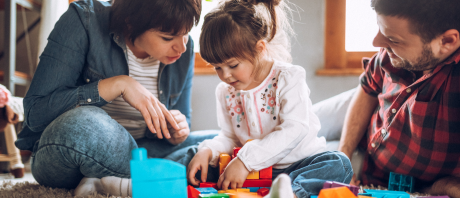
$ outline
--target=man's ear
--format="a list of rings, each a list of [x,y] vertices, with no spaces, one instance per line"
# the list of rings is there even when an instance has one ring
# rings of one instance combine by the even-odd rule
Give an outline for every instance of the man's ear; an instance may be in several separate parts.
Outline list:
[[[454,29],[450,29],[443,33],[440,37],[441,37],[441,41],[440,52],[443,54],[449,54],[457,50],[460,46],[460,34],[458,30]]]

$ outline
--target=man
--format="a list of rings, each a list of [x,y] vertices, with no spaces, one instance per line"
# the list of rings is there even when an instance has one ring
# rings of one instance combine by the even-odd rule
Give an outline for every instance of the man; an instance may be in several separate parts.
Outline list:
[[[387,185],[390,172],[413,176],[416,180],[416,190],[432,194],[446,194],[452,197],[460,197],[460,48],[460,2],[456,0],[372,0],[371,4],[377,14],[379,30],[372,44],[382,49],[371,60],[364,64],[365,71],[360,78],[360,84],[348,108],[342,132],[339,149],[351,158],[353,152],[358,146],[366,151],[361,177],[364,184]]]

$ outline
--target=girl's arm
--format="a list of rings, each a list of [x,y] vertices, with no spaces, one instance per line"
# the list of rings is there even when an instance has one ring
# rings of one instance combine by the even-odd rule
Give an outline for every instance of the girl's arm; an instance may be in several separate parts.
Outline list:
[[[242,146],[238,144],[239,140],[234,133],[232,126],[231,118],[226,109],[226,105],[225,101],[224,92],[227,88],[225,83],[221,83],[217,86],[216,90],[217,116],[218,124],[221,129],[219,135],[210,140],[205,140],[199,145],[199,149],[206,147],[211,149],[212,153],[212,157],[210,161],[210,165],[215,167],[218,163],[219,155],[222,153],[226,153],[228,154],[233,152],[233,148],[237,146]]]
[[[247,143],[238,153],[238,157],[246,166],[249,171],[260,170],[276,164],[283,159],[304,140],[309,141],[310,148],[305,148],[305,153],[313,152],[312,151],[311,146],[314,146],[317,134],[320,127],[319,121],[312,111],[312,105],[309,96],[310,92],[306,83],[305,70],[297,65],[286,71],[282,71],[279,77],[277,94],[279,99],[277,102],[281,105],[277,116],[281,124],[275,127],[274,131],[267,135],[262,139],[257,139]]]

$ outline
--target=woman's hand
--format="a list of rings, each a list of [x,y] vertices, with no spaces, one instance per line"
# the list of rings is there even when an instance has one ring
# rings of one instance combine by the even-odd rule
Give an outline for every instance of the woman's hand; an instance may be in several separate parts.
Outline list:
[[[186,119],[186,116],[183,114],[178,110],[170,110],[170,112],[178,124],[180,129],[178,130],[175,129],[171,127],[171,126],[168,122],[168,129],[170,133],[171,137],[171,138],[167,140],[172,144],[175,145],[182,143],[188,136],[190,132],[189,126]]]
[[[222,174],[219,178],[217,185],[219,189],[227,190],[229,186],[233,189],[240,188],[242,188],[243,184],[245,181],[250,172],[249,172],[244,164],[240,159],[236,157],[229,163]]]
[[[187,168],[187,176],[188,180],[192,185],[197,186],[199,185],[200,181],[195,176],[199,169],[201,172],[201,182],[206,182],[208,169],[209,161],[210,161],[212,157],[212,152],[210,148],[205,147],[201,149],[200,149],[190,162]]]
[[[157,137],[161,139],[164,137],[168,139],[171,138],[166,121],[166,119],[175,130],[180,130],[180,129],[173,116],[166,108],[152,93],[131,77],[124,75],[104,79],[100,81],[98,87],[100,96],[107,101],[111,101],[121,95],[125,101],[139,111],[143,117],[150,131],[157,134]]]

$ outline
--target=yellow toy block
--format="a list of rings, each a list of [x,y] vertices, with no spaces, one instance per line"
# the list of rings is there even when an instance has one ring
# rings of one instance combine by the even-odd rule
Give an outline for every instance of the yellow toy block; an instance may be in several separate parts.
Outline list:
[[[318,196],[318,198],[356,198],[356,196],[346,187],[338,187],[340,188],[335,188],[323,189],[321,190]]]
[[[243,192],[237,192],[235,193],[228,193],[229,197],[232,198],[261,198],[263,197],[256,194],[258,193],[250,192],[251,193]]]
[[[260,179],[259,175],[259,171],[255,171],[257,172],[250,172],[246,179]]]
[[[250,189],[237,188],[236,191],[237,192],[248,192],[249,194],[250,190]]]
[[[222,174],[228,164],[231,160],[231,157],[227,154],[220,154],[219,159],[219,173]]]
[[[238,192],[234,189],[230,189],[226,190],[219,190],[218,192],[219,194],[224,193],[234,193]]]

